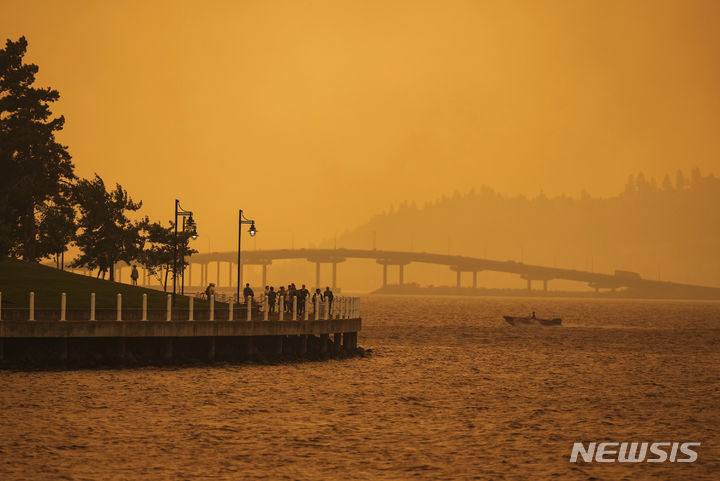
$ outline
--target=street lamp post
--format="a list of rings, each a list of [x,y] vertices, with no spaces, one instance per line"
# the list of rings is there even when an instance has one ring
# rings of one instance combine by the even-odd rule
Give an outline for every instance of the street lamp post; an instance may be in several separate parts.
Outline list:
[[[172,298],[174,303],[176,292],[177,269],[178,265],[178,217],[182,217],[182,233],[189,232],[194,240],[197,238],[197,227],[195,222],[192,217],[193,213],[185,210],[181,207],[178,199],[175,199],[175,206],[174,233],[174,252],[173,275],[173,291]],[[183,281],[181,288],[182,295],[184,295],[184,267],[183,265],[182,274]],[[182,259],[184,265],[184,254],[183,252]]]
[[[241,247],[242,227],[243,224],[250,224],[248,231],[251,237],[254,237],[257,232],[254,220],[248,219],[243,215],[242,209],[240,208],[238,218],[238,243],[237,266],[237,302],[240,303],[240,296],[242,281]]]

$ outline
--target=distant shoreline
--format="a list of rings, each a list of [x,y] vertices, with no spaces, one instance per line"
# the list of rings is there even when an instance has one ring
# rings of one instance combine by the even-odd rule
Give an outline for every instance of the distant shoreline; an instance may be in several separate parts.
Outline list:
[[[609,291],[600,292],[584,291],[552,291],[504,288],[481,288],[444,286],[391,285],[379,288],[370,292],[370,294],[389,295],[424,295],[480,297],[489,296],[512,297],[581,298],[616,299],[642,299],[695,300],[717,301],[718,299],[709,298],[649,296],[645,293],[634,293],[630,290],[624,289],[613,292]]]

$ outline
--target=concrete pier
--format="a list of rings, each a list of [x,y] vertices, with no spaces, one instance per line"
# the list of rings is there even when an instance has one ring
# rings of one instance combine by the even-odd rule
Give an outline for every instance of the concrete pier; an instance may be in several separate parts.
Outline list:
[[[44,366],[55,367],[115,364],[127,365],[183,362],[234,361],[291,357],[296,358],[321,358],[329,355],[351,353],[357,349],[357,334],[361,327],[361,318],[298,321],[260,320],[247,321],[211,320],[199,321],[177,321],[155,320],[151,321],[81,320],[37,320],[30,322],[23,320],[0,321],[0,365],[11,367],[27,367]],[[332,333],[334,342],[329,341]]]

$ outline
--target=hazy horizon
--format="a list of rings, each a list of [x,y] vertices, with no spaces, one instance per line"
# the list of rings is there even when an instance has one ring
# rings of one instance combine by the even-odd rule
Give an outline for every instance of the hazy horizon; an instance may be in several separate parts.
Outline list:
[[[143,213],[158,219],[170,219],[175,198],[195,213],[200,229],[199,251],[234,249],[238,207],[258,221],[257,247],[308,246],[361,225],[390,206],[407,200],[421,203],[486,185],[506,195],[579,195],[583,188],[592,196],[610,196],[622,191],[628,173],[639,172],[658,178],[697,166],[704,172],[718,171],[720,155],[720,65],[716,61],[720,35],[712,21],[720,12],[717,1],[606,3],[602,9],[591,3],[401,2],[334,3],[254,2],[75,2],[29,1],[6,8],[0,26],[4,39],[25,35],[29,43],[27,61],[39,64],[38,85],[59,89],[62,98],[52,108],[67,119],[59,140],[68,145],[79,176],[101,175],[109,185],[117,181],[144,204]]]

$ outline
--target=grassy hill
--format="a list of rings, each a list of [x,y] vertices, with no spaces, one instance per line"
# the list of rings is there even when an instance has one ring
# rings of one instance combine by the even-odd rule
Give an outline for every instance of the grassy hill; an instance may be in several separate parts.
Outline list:
[[[38,264],[13,260],[2,260],[0,264],[0,292],[2,292],[2,308],[28,308],[30,291],[35,293],[35,308],[60,308],[61,292],[67,293],[67,309],[90,307],[90,293],[96,293],[96,308],[113,308],[116,304],[116,295],[122,293],[124,308],[140,308],[142,304],[142,294],[147,293],[149,309],[165,309],[167,294],[160,291],[118,283],[63,271]],[[188,298],[177,295],[176,306],[182,308],[188,306]],[[196,308],[203,308],[207,306],[207,301],[195,299]],[[216,303],[218,308],[226,303]]]

